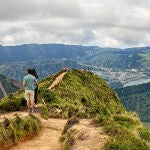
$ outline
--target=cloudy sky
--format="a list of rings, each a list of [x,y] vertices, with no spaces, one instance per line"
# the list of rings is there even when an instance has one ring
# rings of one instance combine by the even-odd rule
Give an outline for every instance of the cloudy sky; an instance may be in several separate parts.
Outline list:
[[[0,45],[12,45],[32,43],[59,43],[72,44],[91,45],[95,45],[105,47],[118,47],[122,48],[126,47],[143,46],[150,46],[150,0],[0,0]]]

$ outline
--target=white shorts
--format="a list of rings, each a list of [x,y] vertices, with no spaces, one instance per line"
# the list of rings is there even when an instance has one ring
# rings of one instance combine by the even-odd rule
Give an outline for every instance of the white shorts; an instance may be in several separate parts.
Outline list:
[[[34,102],[34,91],[32,90],[25,90],[25,98],[27,101]]]

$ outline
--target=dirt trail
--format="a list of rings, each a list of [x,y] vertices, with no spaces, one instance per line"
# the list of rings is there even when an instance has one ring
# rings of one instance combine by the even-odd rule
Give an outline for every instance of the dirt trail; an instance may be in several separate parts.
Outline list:
[[[60,142],[59,141],[60,136],[65,124],[68,121],[65,119],[55,119],[49,118],[48,120],[42,119],[38,113],[33,114],[41,119],[42,124],[42,128],[38,135],[37,136],[23,142],[20,142],[10,148],[10,150],[57,150],[61,150],[62,148],[62,143]],[[77,137],[71,149],[74,150],[103,150],[105,143],[107,143],[108,137],[104,132],[102,127],[94,127],[94,126],[90,124],[90,119],[80,119],[80,121],[79,123],[74,125],[70,130],[72,132],[74,129],[77,130],[75,137]],[[17,114],[21,117],[24,117],[28,115],[28,113],[26,112],[11,112],[13,113],[1,114],[0,118],[0,122],[3,121],[4,117],[11,119],[12,119],[16,116],[14,115]]]
[[[59,139],[64,126],[66,122],[66,120],[62,119],[50,119],[46,120],[42,119],[42,128],[40,132],[37,136],[32,139],[25,141],[21,143],[19,143],[10,148],[10,150],[61,150],[62,145],[63,144],[59,142]]]
[[[75,142],[71,149],[74,150],[103,150],[106,143],[107,143],[108,137],[104,132],[102,127],[94,127],[94,126],[90,124],[90,120],[88,119],[81,119],[79,124],[74,125],[71,129],[71,130],[75,130],[79,131],[77,132],[75,138],[76,136],[76,138]]]
[[[50,89],[50,90],[60,83],[62,80],[64,76],[67,72],[64,72],[62,73],[57,77],[56,78],[53,82],[49,87],[48,89]]]

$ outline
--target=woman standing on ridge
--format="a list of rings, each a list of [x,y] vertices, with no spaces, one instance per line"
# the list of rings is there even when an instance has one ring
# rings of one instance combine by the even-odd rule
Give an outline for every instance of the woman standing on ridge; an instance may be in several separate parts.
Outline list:
[[[23,85],[25,88],[25,98],[27,101],[28,112],[30,113],[30,106],[32,109],[32,113],[34,113],[34,85],[36,84],[37,85],[38,84],[36,79],[37,78],[33,76],[32,73],[32,69],[28,68],[27,71],[28,74],[23,78]]]
[[[34,99],[35,107],[37,107],[38,95],[37,97],[38,93],[38,84],[34,84]],[[37,80],[38,79],[38,75],[35,69],[33,67],[31,75],[32,74],[36,79]]]

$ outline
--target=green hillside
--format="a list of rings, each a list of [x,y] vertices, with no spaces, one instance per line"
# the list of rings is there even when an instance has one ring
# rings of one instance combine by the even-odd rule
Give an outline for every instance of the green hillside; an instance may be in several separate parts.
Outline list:
[[[2,75],[0,75],[0,81],[7,95],[11,94],[9,93],[14,93],[15,92],[21,88],[21,84],[18,82],[12,79],[9,79],[5,77]],[[0,98],[2,98],[4,96],[1,89],[0,90]]]
[[[135,113],[130,113],[126,111],[117,95],[115,91],[111,89],[107,83],[96,75],[88,71],[82,70],[73,69],[68,71],[60,81],[59,84],[55,85],[50,91],[49,88],[51,84],[61,75],[62,75],[63,71],[61,71],[46,78],[42,80],[39,84],[39,103],[42,103],[42,98],[46,104],[42,110],[42,115],[47,115],[47,117],[64,118],[69,118],[68,126],[66,125],[62,134],[62,140],[67,138],[71,143],[71,139],[74,135],[73,134],[69,137],[68,137],[67,130],[79,119],[83,118],[87,118],[91,120],[91,124],[95,125],[95,128],[99,126],[103,127],[104,132],[109,136],[109,140],[105,146],[107,150],[114,150],[112,149],[120,150],[124,150],[126,149],[131,150],[135,150],[139,149],[144,150],[148,150],[150,147],[150,134],[149,130],[144,128]],[[18,91],[18,92],[8,97],[5,97],[0,103],[0,110],[4,112],[5,111],[12,111],[19,110],[25,108],[23,104],[24,99],[23,96],[24,91]],[[68,142],[64,145],[69,144]]]
[[[145,83],[143,84],[132,86],[121,88],[115,90],[118,94],[123,104],[129,112],[130,111],[136,111],[138,114],[141,120],[144,121],[150,122],[150,89],[149,91],[150,87],[150,83]]]
[[[90,117],[93,115],[100,114],[104,114],[106,113],[107,115],[112,114],[121,113],[119,112],[124,112],[125,110],[116,94],[103,79],[102,79],[90,72],[85,71],[71,70],[66,74],[61,83],[58,87],[57,86],[53,92],[53,94],[56,100],[52,102],[52,104],[59,108],[64,110],[63,113],[68,116],[76,111],[78,111],[79,107],[84,107],[85,115]],[[47,80],[41,81],[40,86],[43,91],[43,87],[46,90],[50,83],[48,78]]]

